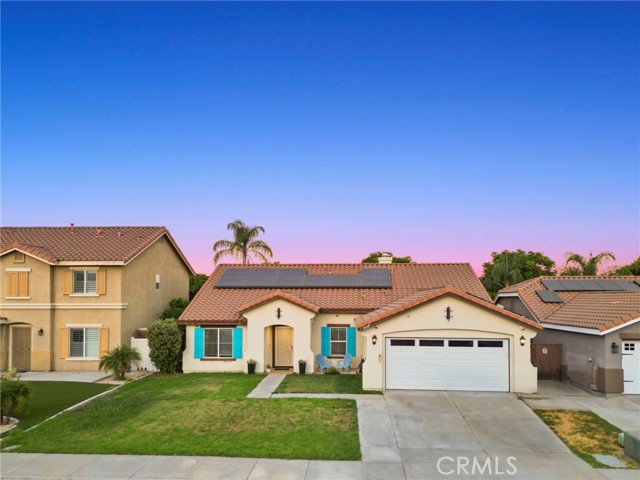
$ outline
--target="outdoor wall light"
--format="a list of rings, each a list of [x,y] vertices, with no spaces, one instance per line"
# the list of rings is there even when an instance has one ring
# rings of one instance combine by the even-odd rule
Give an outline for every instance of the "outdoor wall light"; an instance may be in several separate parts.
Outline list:
[[[372,344],[375,345],[377,344],[377,336],[375,335],[373,335],[372,340]]]
[[[524,336],[521,336],[520,339],[520,344],[521,346],[525,346],[526,340]]]
[[[41,336],[43,336],[44,335],[44,331],[41,327],[38,331],[38,335]]]
[[[611,346],[611,350],[613,354],[615,354],[619,352],[619,346],[616,342],[612,342]]]

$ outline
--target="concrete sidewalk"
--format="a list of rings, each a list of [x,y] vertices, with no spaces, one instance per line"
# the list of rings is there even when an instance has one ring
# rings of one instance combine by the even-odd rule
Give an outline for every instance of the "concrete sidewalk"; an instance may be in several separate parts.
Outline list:
[[[30,371],[21,373],[20,379],[23,381],[45,381],[68,382],[72,382],[95,383],[112,375],[110,373],[89,371],[63,371],[41,372]]]

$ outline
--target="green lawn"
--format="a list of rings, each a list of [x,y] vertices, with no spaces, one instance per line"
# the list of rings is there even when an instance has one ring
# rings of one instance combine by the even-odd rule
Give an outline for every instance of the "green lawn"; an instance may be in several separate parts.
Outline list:
[[[86,399],[112,388],[112,385],[90,383],[72,382],[37,381],[39,382],[23,382],[31,386],[31,400],[28,414],[16,415],[21,420],[17,428],[26,429],[63,410]]]
[[[383,392],[377,391],[366,391],[362,389],[362,376],[345,374],[335,375],[321,375],[317,374],[311,375],[295,375],[291,374],[286,376],[282,383],[277,387],[276,393],[322,393],[355,394],[380,394]]]
[[[360,460],[356,401],[339,399],[250,399],[244,398],[265,376],[257,375],[211,373],[165,376],[157,375],[127,384],[118,390],[79,409],[65,413],[29,432],[15,431],[9,433],[2,446],[19,445],[13,452],[132,454],[204,455],[313,459]]]

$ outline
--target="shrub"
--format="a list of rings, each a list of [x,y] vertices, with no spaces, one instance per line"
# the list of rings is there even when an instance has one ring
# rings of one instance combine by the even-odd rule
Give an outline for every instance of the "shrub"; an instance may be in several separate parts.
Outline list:
[[[331,367],[325,371],[325,374],[332,375],[338,375],[340,374],[339,370],[335,367],[331,366],[333,367]]]
[[[99,368],[108,371],[113,371],[116,380],[124,380],[126,371],[132,363],[137,365],[142,359],[138,350],[127,345],[122,345],[116,347],[107,353],[100,361]]]
[[[23,382],[18,380],[14,381],[0,381],[0,413],[2,424],[7,425],[12,415],[28,412],[31,393],[31,389],[29,385]]]
[[[158,370],[164,373],[175,373],[182,356],[182,335],[175,318],[168,319],[158,319],[151,324],[148,330],[148,342],[150,350],[149,356],[152,362]]]
[[[190,301],[184,298],[178,297],[171,299],[168,306],[161,315],[161,318],[166,319],[170,318],[175,319],[179,318],[188,305]]]

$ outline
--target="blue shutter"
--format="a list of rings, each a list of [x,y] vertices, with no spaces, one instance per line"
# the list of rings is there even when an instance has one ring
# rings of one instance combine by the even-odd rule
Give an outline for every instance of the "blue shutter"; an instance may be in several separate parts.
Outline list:
[[[242,358],[243,354],[242,355],[243,347],[243,328],[233,328],[233,358]]]
[[[349,327],[345,330],[347,331],[347,354],[354,356],[356,355],[356,328],[354,327]]]
[[[194,330],[194,359],[200,359],[204,357],[204,329],[200,327],[196,327]]]
[[[331,327],[321,327],[321,354],[324,356],[330,356],[330,349]]]

